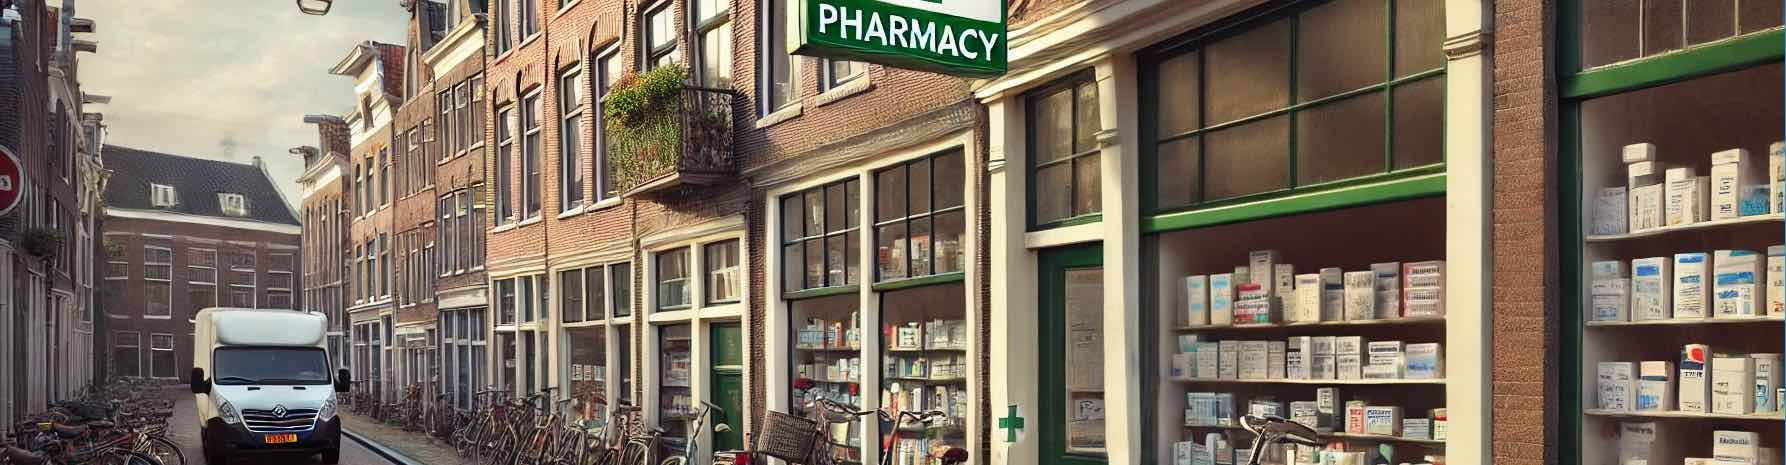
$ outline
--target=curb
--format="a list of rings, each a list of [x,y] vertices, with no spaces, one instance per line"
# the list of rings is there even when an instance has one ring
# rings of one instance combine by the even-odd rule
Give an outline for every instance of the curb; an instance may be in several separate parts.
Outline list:
[[[421,462],[413,459],[394,449],[372,440],[362,435],[343,428],[341,434],[359,443],[376,454],[395,464],[402,465],[425,465]]]

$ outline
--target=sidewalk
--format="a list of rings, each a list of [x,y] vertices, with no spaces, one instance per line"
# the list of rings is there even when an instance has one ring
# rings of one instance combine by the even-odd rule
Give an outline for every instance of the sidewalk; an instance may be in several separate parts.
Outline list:
[[[376,422],[368,418],[342,412],[339,415],[345,430],[398,452],[424,464],[435,465],[468,464],[468,460],[460,460],[456,452],[446,442],[428,437],[422,433],[404,431],[400,428]]]

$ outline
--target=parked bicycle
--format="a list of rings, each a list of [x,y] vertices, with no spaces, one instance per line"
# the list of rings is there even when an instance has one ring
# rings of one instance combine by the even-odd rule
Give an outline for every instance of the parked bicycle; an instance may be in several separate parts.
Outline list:
[[[723,409],[711,403],[703,401],[702,406],[693,417],[691,427],[687,430],[686,445],[682,455],[670,457],[662,460],[661,465],[689,465],[700,451],[699,437],[705,426],[706,421],[716,410],[721,415],[725,414]],[[729,426],[723,423],[714,424],[714,433],[724,433],[732,431]]]

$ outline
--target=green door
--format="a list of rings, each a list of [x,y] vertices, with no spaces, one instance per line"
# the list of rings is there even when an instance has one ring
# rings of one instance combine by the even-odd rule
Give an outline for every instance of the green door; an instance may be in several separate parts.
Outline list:
[[[1100,465],[1108,462],[1105,441],[1103,355],[1103,273],[1101,244],[1043,251],[1040,256],[1039,301],[1040,380],[1052,380],[1041,383],[1040,397],[1042,404],[1037,408],[1041,443],[1041,463],[1047,465]]]
[[[715,425],[723,423],[729,426],[730,432],[713,432],[713,451],[738,450],[743,448],[742,402],[743,388],[742,376],[743,370],[743,358],[742,354],[743,340],[740,326],[734,323],[712,325],[711,334],[712,386],[710,394],[711,402],[723,409],[723,413],[715,412],[710,421]]]

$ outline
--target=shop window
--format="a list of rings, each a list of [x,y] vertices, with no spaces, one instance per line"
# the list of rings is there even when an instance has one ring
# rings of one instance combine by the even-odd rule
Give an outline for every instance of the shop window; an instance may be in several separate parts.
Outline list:
[[[910,277],[959,272],[963,270],[965,226],[965,212],[961,193],[966,189],[963,176],[962,152],[957,150],[908,162],[875,173],[876,199],[876,255],[879,281]]]
[[[1164,212],[1284,193],[1310,187],[1442,163],[1443,83],[1443,2],[1342,0],[1299,6],[1246,20],[1242,26],[1201,34],[1144,53],[1142,118],[1151,156],[1146,158],[1151,210]],[[1037,199],[1039,212],[1051,209],[1048,199]]]
[[[698,37],[699,54],[698,71],[695,75],[700,85],[711,88],[730,89],[732,85],[732,26],[730,22],[730,2],[722,0],[699,0],[688,3],[693,11],[690,17],[694,19],[693,29]]]
[[[582,418],[592,419],[600,423],[605,423],[605,415],[608,406],[606,402],[607,365],[606,326],[583,326],[565,329],[566,343],[570,361],[567,368],[569,372],[566,378],[570,380],[569,394],[582,402],[578,407]]]
[[[655,270],[656,275],[657,306],[658,310],[687,308],[691,303],[691,289],[689,273],[689,249],[685,246],[656,254]]]
[[[659,408],[658,425],[666,430],[660,443],[659,456],[679,456],[686,447],[682,438],[687,438],[687,429],[695,414],[694,399],[691,389],[692,362],[691,353],[691,326],[687,324],[663,326],[659,328],[660,371],[658,383]]]
[[[1034,226],[1054,225],[1101,212],[1101,177],[1099,164],[1100,154],[1095,134],[1101,130],[1097,84],[1087,72],[1031,93],[1026,98],[1030,163],[1033,168],[1030,186],[1031,209],[1030,224]]]
[[[614,318],[630,317],[632,313],[632,268],[630,263],[609,265],[608,270],[609,277],[612,284],[611,291],[611,310]]]
[[[894,463],[925,463],[931,448],[942,445],[966,448],[966,420],[972,413],[971,395],[967,388],[967,380],[972,375],[969,344],[970,330],[966,315],[965,285],[953,283],[892,291],[882,294],[883,373],[881,387],[881,408],[892,412],[911,411],[918,412],[941,411],[947,416],[927,424],[903,424],[897,426],[907,430],[892,449]]]
[[[585,285],[584,280],[583,270],[577,270],[563,271],[558,274],[559,290],[559,311],[565,323],[572,323],[584,321],[587,309],[584,299],[585,295],[583,291]]]
[[[615,325],[616,345],[616,371],[620,379],[618,397],[621,402],[632,404],[634,400],[634,389],[633,358],[631,326],[626,324]]]
[[[1055,405],[1066,415],[1055,418],[1060,424],[1046,426],[1065,430],[1064,452],[1073,455],[1101,457],[1107,455],[1105,403],[1104,345],[1103,272],[1101,268],[1065,269],[1062,292],[1063,317],[1058,325],[1048,325],[1054,332],[1046,333],[1042,337],[1059,339],[1048,343],[1064,348],[1058,369],[1064,376],[1065,405]]]
[[[496,332],[497,354],[499,362],[496,369],[498,385],[511,392],[517,392],[516,375],[519,365],[517,361],[517,350],[516,332]]]
[[[790,404],[794,413],[807,416],[807,404],[821,398],[857,408],[862,407],[860,385],[862,364],[861,353],[862,337],[858,295],[852,293],[792,301],[789,333],[793,338],[790,360],[791,372]],[[825,447],[839,462],[861,462],[861,421],[832,426],[825,436],[831,444]]]
[[[859,243],[859,182],[853,178],[783,196],[781,200],[781,212],[783,247],[784,291],[840,286],[859,283],[858,247]]]
[[[739,301],[743,283],[739,258],[739,240],[734,240],[704,245],[704,265],[706,269],[707,283],[704,292],[707,304],[732,303]]]
[[[646,13],[646,17],[640,26],[643,30],[645,40],[641,43],[645,48],[642,55],[645,59],[642,68],[648,70],[677,62],[677,38],[672,1],[665,1]]]
[[[1779,27],[1783,18],[1780,2],[1719,0],[1707,1],[1651,0],[1618,2],[1596,1],[1580,1],[1576,24],[1569,25],[1579,31],[1579,56],[1581,68],[1586,69],[1621,63],[1703,45],[1723,39]]]

